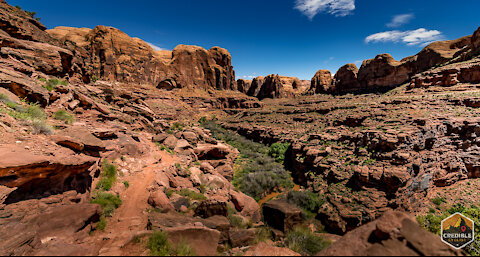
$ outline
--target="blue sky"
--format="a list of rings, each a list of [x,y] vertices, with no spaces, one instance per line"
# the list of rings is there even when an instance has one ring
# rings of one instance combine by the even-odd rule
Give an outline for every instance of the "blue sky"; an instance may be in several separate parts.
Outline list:
[[[210,48],[214,46],[224,47],[230,51],[237,78],[274,74],[310,79],[320,69],[328,69],[335,73],[339,67],[347,63],[356,63],[359,67],[362,60],[372,58],[381,53],[390,53],[394,58],[399,59],[415,54],[429,41],[443,39],[453,39],[472,34],[480,25],[480,0],[460,0],[455,2],[444,0],[406,0],[396,1],[374,0],[190,0],[90,0],[76,1],[54,0],[43,1],[33,0],[6,0],[9,4],[18,5],[27,10],[35,11],[47,27],[65,26],[93,28],[97,25],[113,26],[134,37],[138,37],[161,48],[170,50],[179,44],[190,44]]]

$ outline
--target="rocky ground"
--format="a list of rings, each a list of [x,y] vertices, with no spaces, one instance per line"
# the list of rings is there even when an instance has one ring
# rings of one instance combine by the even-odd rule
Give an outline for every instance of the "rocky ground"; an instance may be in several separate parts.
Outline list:
[[[480,97],[478,61],[479,33],[458,40],[432,44],[417,55],[398,62],[386,54],[366,61],[359,70],[355,65],[344,66],[333,78],[330,71],[320,70],[311,81],[276,75],[236,81],[229,51],[218,47],[208,50],[194,46],[179,46],[172,51],[155,51],[144,42],[113,28],[101,26],[91,29],[60,27],[49,31],[29,14],[0,0],[0,255],[7,255],[236,255],[375,255],[379,254],[438,255],[464,255],[441,243],[440,238],[421,228],[414,217],[428,214],[439,205],[478,205],[479,176]],[[255,191],[249,190],[251,185],[260,185]]]

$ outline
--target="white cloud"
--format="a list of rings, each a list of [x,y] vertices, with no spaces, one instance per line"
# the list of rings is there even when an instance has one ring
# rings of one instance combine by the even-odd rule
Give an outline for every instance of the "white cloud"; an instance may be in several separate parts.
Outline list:
[[[397,30],[378,33],[368,36],[365,40],[366,43],[392,42],[396,43],[401,42],[411,46],[419,45],[424,46],[432,42],[441,40],[443,39],[443,35],[440,31],[436,30],[427,30],[423,28],[419,28],[421,29],[406,31],[399,31]]]
[[[162,48],[155,45],[151,43],[147,42],[146,43],[152,47],[155,51],[161,51],[168,50],[163,48]]]
[[[351,14],[352,11],[355,10],[355,0],[296,0],[295,8],[312,20],[318,13],[322,12],[326,12],[336,16],[340,16],[342,17]]]
[[[408,23],[414,18],[414,14],[400,14],[402,15],[397,15],[393,17],[391,22],[387,24],[387,27],[396,28]]]

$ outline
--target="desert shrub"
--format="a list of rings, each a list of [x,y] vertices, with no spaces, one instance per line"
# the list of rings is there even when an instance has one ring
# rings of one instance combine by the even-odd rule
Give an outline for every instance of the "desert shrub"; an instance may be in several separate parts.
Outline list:
[[[473,220],[475,224],[475,241],[463,249],[470,255],[473,256],[480,256],[480,207],[472,206],[468,208],[462,205],[458,204],[451,207],[441,214],[437,215],[430,213],[424,216],[418,216],[417,219],[418,223],[427,230],[435,234],[440,235],[441,233],[441,224],[443,220],[447,218],[451,215],[457,213],[461,213]]]
[[[53,78],[48,80],[47,80],[43,86],[43,87],[49,91],[51,91],[55,89],[58,85],[62,85],[67,86],[69,82],[55,78]]]
[[[290,143],[273,143],[269,148],[269,156],[270,156],[276,160],[278,162],[283,164],[285,159],[285,154],[289,147],[290,147]]]
[[[232,184],[246,194],[258,200],[270,193],[283,189],[292,187],[292,181],[289,172],[279,163],[273,158],[269,156],[270,149],[266,146],[248,139],[233,132],[224,129],[219,126],[213,121],[206,121],[201,125],[211,131],[212,135],[217,139],[223,141],[239,150],[241,157],[237,162],[240,167],[236,170]]]
[[[194,191],[187,189],[183,189],[179,191],[167,190],[166,194],[169,198],[173,193],[175,193],[184,197],[191,198],[189,199],[200,201],[207,200],[207,196],[206,198],[203,194],[194,192]]]
[[[175,153],[169,148],[164,145],[161,144],[157,142],[158,143],[156,143],[158,147],[159,147],[161,151],[165,151],[171,154]]]
[[[185,124],[177,122],[175,122],[170,128],[166,130],[167,133],[172,134],[178,131],[183,131],[185,126]]]
[[[10,116],[18,120],[27,121],[32,128],[32,132],[35,134],[44,134],[48,135],[53,134],[53,128],[46,123],[47,116],[45,112],[38,104],[26,103],[26,106],[23,106],[12,101],[6,96],[2,96],[4,97],[0,97],[0,102],[3,102],[6,106],[10,108],[9,110],[2,109],[2,112],[6,113]]]
[[[309,216],[313,216],[317,213],[321,206],[325,203],[325,199],[324,199],[320,197],[316,194],[310,191],[292,191],[287,194],[286,198],[289,203],[296,205],[304,210]]]
[[[124,181],[123,183],[125,187],[125,188],[129,188],[130,186],[129,182],[128,181]]]
[[[64,110],[59,110],[54,113],[54,117],[57,121],[58,120],[65,122],[67,124],[71,124],[76,121],[73,115]]]
[[[114,210],[120,207],[122,203],[122,200],[116,195],[104,192],[95,192],[92,198],[91,203],[100,205],[103,211],[103,215],[107,217],[109,217],[113,215]]]
[[[431,200],[433,204],[434,203],[436,206],[440,206],[442,203],[446,203],[446,199],[442,197],[437,197],[435,198],[434,198]]]
[[[296,252],[300,253],[304,255],[316,255],[322,250],[329,246],[331,243],[315,234],[305,227],[299,227],[294,230],[288,233],[286,237],[286,246],[292,250]]]
[[[111,189],[116,181],[117,177],[117,169],[115,165],[106,160],[102,163],[101,171],[102,169],[101,177],[98,183],[97,184],[96,188],[105,191],[107,191]]]
[[[31,124],[33,131],[34,134],[40,134],[49,135],[53,134],[53,128],[47,124],[42,120],[33,120]]]
[[[107,225],[107,223],[106,218],[102,215],[99,222],[96,225],[95,230],[100,230],[104,231]]]
[[[256,230],[255,244],[261,243],[262,242],[266,242],[272,240],[272,237],[273,233],[270,227],[265,226],[257,229]]]
[[[160,231],[154,231],[150,237],[148,241],[147,246],[152,256],[196,256],[193,248],[184,242],[180,242],[177,247],[173,247],[168,240],[168,234],[164,232]]]
[[[208,122],[207,117],[201,117],[198,122],[198,123],[203,124],[207,122],[207,120]]]
[[[196,256],[195,251],[192,247],[185,242],[180,242],[177,247],[175,252],[177,256]]]
[[[148,247],[150,250],[150,254],[153,256],[167,256],[171,254],[172,248],[171,244],[168,241],[168,237],[167,233],[159,231],[155,231],[151,236],[148,241]]]
[[[7,102],[11,102],[11,101],[8,96],[4,94],[0,94],[0,102],[6,103]]]

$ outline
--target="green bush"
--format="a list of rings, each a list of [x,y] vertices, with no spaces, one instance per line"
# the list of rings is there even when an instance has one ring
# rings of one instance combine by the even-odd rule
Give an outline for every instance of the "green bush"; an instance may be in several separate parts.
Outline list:
[[[53,134],[53,128],[45,123],[45,121],[41,120],[33,120],[31,125],[33,129],[33,133],[36,134],[40,134],[49,135]]]
[[[167,130],[166,131],[167,133],[172,134],[178,131],[183,131],[185,126],[185,124],[177,122],[176,122]]]
[[[75,119],[73,115],[64,110],[59,110],[54,113],[54,117],[57,121],[58,120],[65,122],[67,124],[71,124],[75,122]]]
[[[125,188],[129,188],[130,186],[129,182],[128,181],[124,181],[123,183],[125,187]]]
[[[332,243],[318,236],[305,227],[299,227],[294,230],[288,233],[286,237],[286,245],[292,250],[298,253],[305,255],[315,255],[319,253],[319,252],[327,247]]]
[[[278,163],[282,163],[283,165],[285,158],[285,154],[289,147],[290,147],[290,143],[273,143],[269,148],[269,156],[275,159]]]
[[[169,153],[169,154],[173,154],[174,152],[169,148],[157,142],[156,145],[157,143],[157,147],[158,145],[161,151],[165,151]]]
[[[323,197],[319,197],[319,195],[314,193],[310,191],[292,191],[287,194],[286,198],[288,202],[297,206],[301,208],[310,216],[315,216],[315,215],[323,204],[325,203],[325,199]]]
[[[232,184],[244,193],[258,200],[264,197],[268,194],[274,192],[293,187],[292,179],[288,171],[286,171],[282,164],[278,163],[275,159],[269,156],[270,149],[266,146],[248,139],[233,132],[224,129],[219,126],[213,121],[206,121],[201,125],[210,130],[213,136],[217,139],[223,141],[239,150],[241,157],[236,161],[240,168],[235,172]]]
[[[104,231],[107,225],[107,223],[106,218],[102,215],[99,222],[97,224],[95,228],[96,230],[100,230]]]
[[[153,256],[168,256],[171,254],[172,248],[171,244],[168,241],[168,237],[167,233],[159,231],[155,231],[151,236],[148,241],[148,247],[150,250],[150,254]]]
[[[101,177],[96,187],[96,188],[101,190],[103,191],[107,191],[111,189],[116,181],[117,177],[117,170],[116,166],[112,164],[109,161],[105,160],[104,161],[101,168],[102,170]]]
[[[442,197],[437,197],[431,200],[433,204],[434,203],[436,206],[440,206],[442,203],[446,203],[446,199]]]
[[[0,102],[3,102],[6,106],[10,108],[9,110],[1,109],[1,111],[18,120],[24,121],[28,121],[31,125],[33,134],[44,134],[48,135],[53,134],[53,128],[46,124],[47,115],[43,109],[37,104],[27,103],[25,107],[12,101],[5,95],[0,95]]]
[[[179,191],[167,190],[166,195],[169,197],[174,193],[191,199],[194,200],[200,201],[207,200],[207,196],[206,198],[203,194],[194,192],[194,191],[187,189],[183,189]]]
[[[158,231],[154,231],[150,237],[147,244],[148,249],[150,249],[150,254],[153,256],[196,256],[193,248],[184,242],[180,242],[177,247],[173,247],[168,240],[168,234],[164,232]]]
[[[100,205],[103,211],[103,215],[107,217],[111,217],[113,214],[114,210],[120,207],[122,203],[122,200],[117,196],[109,193],[103,192],[95,192],[92,198],[91,203]]]
[[[51,91],[55,89],[58,85],[62,85],[67,86],[69,82],[55,78],[53,78],[46,81],[45,85],[42,86],[49,91]]]

